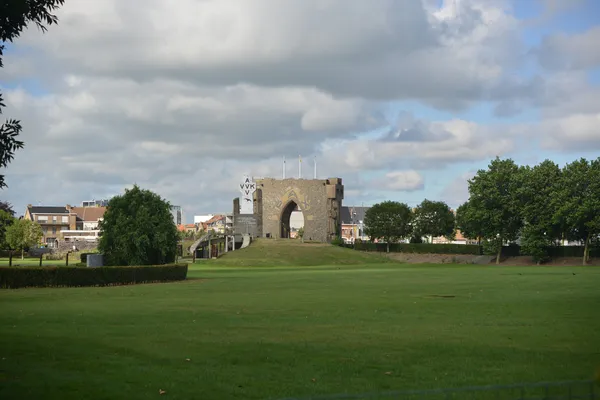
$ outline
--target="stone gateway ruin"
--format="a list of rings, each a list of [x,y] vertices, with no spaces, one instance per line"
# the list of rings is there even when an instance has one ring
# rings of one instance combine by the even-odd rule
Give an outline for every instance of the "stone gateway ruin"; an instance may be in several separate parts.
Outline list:
[[[281,179],[265,178],[252,181],[256,186],[250,186],[253,190],[249,199],[247,187],[249,183],[245,176],[239,190],[242,194],[242,201],[252,204],[252,214],[247,208],[250,204],[242,206],[239,197],[233,200],[233,215],[234,233],[239,234],[248,234],[253,237],[276,238],[290,238],[290,218],[293,211],[297,210],[302,211],[304,218],[304,239],[323,242],[330,242],[341,233],[341,218],[340,213],[344,192],[341,178],[315,179]]]

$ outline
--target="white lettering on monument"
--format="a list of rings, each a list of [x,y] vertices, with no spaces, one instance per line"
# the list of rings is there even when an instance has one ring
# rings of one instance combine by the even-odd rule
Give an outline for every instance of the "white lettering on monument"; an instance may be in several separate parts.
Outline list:
[[[249,176],[245,175],[239,189],[242,196],[240,200],[240,214],[253,214],[253,195],[256,190],[256,184]]]

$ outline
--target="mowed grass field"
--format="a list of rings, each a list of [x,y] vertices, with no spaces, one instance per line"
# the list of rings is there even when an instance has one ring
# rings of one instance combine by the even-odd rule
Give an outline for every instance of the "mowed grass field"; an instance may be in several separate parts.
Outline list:
[[[368,255],[342,249],[337,255],[344,265],[239,267],[241,258],[231,257],[229,266],[223,265],[228,258],[191,265],[188,282],[100,288],[0,290],[0,399],[141,399],[158,398],[183,399],[255,399],[407,389],[419,389],[592,378],[600,363],[600,269],[592,267],[527,267],[447,265],[403,265],[374,259],[368,264]],[[258,259],[260,246],[236,252],[239,257],[246,251]],[[304,246],[302,251],[309,252],[318,247]],[[360,264],[350,261],[359,255]],[[299,249],[289,248],[290,255]]]

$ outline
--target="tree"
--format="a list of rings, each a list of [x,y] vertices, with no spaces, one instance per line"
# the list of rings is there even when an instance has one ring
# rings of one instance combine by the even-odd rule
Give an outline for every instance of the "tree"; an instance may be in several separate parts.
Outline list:
[[[33,21],[42,32],[48,30],[44,24],[50,25],[55,24],[59,21],[51,12],[63,4],[65,0],[8,0],[1,6],[0,29],[0,40],[4,43],[8,41],[12,43],[29,23]],[[24,142],[16,140],[22,129],[22,127],[19,120],[9,119],[0,126],[0,168],[6,168],[8,164],[12,161],[15,151],[24,147]],[[3,57],[4,44],[0,44],[0,68],[3,67],[2,57]],[[0,189],[6,187],[4,175],[0,174]],[[0,92],[0,115],[5,105]]]
[[[554,244],[562,237],[563,229],[560,222],[555,218],[557,211],[557,203],[554,199],[561,179],[561,169],[557,164],[549,160],[546,160],[532,168],[524,167],[520,176],[521,182],[518,189],[520,206],[524,226],[521,235],[521,249],[524,254],[530,255],[539,263],[548,259],[548,248]]]
[[[414,212],[413,236],[418,237],[430,236],[433,237],[445,237],[452,240],[455,236],[455,218],[454,214],[448,205],[442,201],[432,201],[425,199],[421,204],[417,206]]]
[[[170,204],[158,195],[150,191],[141,189],[136,185],[132,189],[126,190],[124,195],[115,196],[109,202],[103,220],[100,224],[101,235],[98,248],[104,255],[106,265],[154,265],[174,262],[176,257],[179,235],[170,211]]]
[[[386,252],[389,252],[390,243],[403,238],[409,237],[412,232],[412,211],[406,204],[393,201],[385,201],[375,205],[367,210],[364,221],[365,227],[365,233],[372,239],[383,239],[387,244]]]
[[[9,202],[1,201],[0,202],[0,210],[9,213],[13,218],[15,214],[11,204]]]
[[[303,227],[299,228],[299,229],[297,233],[298,237],[300,238],[302,243],[304,243],[304,227]]]
[[[468,201],[458,207],[456,214],[456,228],[460,230],[462,235],[466,238],[473,240],[477,240],[480,245],[481,243],[481,239],[483,235],[482,218],[479,214],[480,210],[478,210]]]
[[[585,266],[589,260],[589,251],[590,243],[600,235],[600,158],[589,162],[583,158],[568,164],[564,167],[556,190],[554,199],[556,210],[554,222],[565,227],[567,238],[582,241],[584,245],[584,253],[582,262]]]
[[[13,250],[21,250],[21,258],[24,259],[24,250],[39,243],[43,235],[41,226],[36,222],[25,219],[15,219],[13,223],[6,228],[6,241],[9,247]]]
[[[496,255],[496,263],[499,264],[501,255],[502,247],[505,242],[515,241],[518,237],[523,224],[517,190],[521,181],[520,175],[522,171],[511,159],[501,160],[497,157],[489,165],[487,170],[479,170],[475,176],[469,182],[470,204],[471,210],[479,219],[480,223],[481,235],[484,240],[484,246]]]
[[[9,226],[13,224],[15,220],[13,216],[4,210],[0,210],[0,249],[4,249],[8,247],[8,243],[6,241],[6,231]]]

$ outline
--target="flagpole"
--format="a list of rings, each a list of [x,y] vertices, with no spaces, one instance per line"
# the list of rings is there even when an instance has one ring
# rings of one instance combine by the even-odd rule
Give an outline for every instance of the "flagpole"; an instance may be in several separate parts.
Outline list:
[[[314,158],[314,178],[316,181],[317,177],[317,168],[316,155]]]
[[[302,177],[302,162],[300,154],[299,156],[299,179],[303,178]]]
[[[283,169],[282,173],[283,179],[286,179],[286,164],[285,155],[283,158]]]

